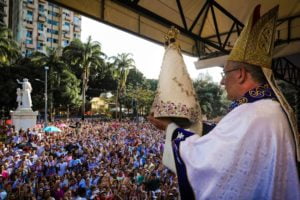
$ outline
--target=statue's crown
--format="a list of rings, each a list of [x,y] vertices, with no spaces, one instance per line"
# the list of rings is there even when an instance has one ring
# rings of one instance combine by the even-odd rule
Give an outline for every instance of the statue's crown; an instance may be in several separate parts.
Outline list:
[[[167,33],[166,33],[164,37],[165,41],[165,46],[167,47],[172,44],[173,44],[173,43],[179,47],[179,43],[177,42],[177,38],[179,34],[180,33],[178,29],[176,29],[173,25]]]

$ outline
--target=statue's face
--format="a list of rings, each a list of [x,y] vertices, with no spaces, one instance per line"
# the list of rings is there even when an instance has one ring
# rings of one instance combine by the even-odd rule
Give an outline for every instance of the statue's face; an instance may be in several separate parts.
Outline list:
[[[24,82],[28,82],[28,79],[26,78],[23,79]]]

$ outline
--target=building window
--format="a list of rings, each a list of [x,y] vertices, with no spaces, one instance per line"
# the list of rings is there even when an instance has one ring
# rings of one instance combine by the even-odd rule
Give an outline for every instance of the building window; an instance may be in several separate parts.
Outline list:
[[[52,3],[48,2],[48,5],[51,7],[59,9],[59,6],[56,5]]]
[[[44,34],[39,32],[38,33],[38,37],[41,37],[39,36],[44,37]]]
[[[70,12],[65,10],[63,12],[64,17],[65,16],[70,17]]]
[[[28,30],[27,29],[26,37],[28,38],[32,38],[32,31]]]
[[[81,20],[78,16],[74,16],[74,24],[79,25],[80,25]]]
[[[39,11],[43,13],[45,10],[45,9],[44,5],[40,4],[39,5]]]
[[[25,42],[27,44],[33,44],[33,42],[32,38],[27,38]]]
[[[27,57],[31,55],[32,55],[32,50],[26,49],[25,56]]]
[[[38,30],[43,31],[44,31],[44,25],[41,23],[39,23],[37,24]]]
[[[26,20],[28,24],[33,24],[33,21]]]
[[[37,42],[37,49],[39,50],[43,50],[43,47],[45,45],[41,42]]]
[[[32,22],[33,20],[33,12],[29,10],[27,10],[26,18],[27,22]]]
[[[47,32],[49,33],[57,35],[59,34],[59,31],[57,30],[49,29],[48,27]]]
[[[48,24],[54,25],[57,26],[59,25],[59,22],[49,19],[48,20]]]
[[[47,38],[47,42],[49,42],[52,43],[50,42],[57,43],[58,43],[58,40],[54,38]]]
[[[80,38],[80,34],[76,33],[74,33],[74,38]]]
[[[63,40],[63,47],[70,45],[69,44],[69,40]]]
[[[59,17],[59,13],[52,11],[48,10],[48,15],[54,16],[55,17]]]
[[[70,29],[70,23],[68,22],[64,22],[64,25],[63,30],[68,31],[69,33]]]
[[[27,3],[33,4],[33,0],[27,0]]]

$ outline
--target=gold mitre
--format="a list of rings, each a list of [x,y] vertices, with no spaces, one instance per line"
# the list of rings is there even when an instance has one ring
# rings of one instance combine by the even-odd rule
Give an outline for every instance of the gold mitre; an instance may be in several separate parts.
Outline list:
[[[167,117],[172,119],[176,123],[180,126],[186,126],[199,134],[203,133],[202,132],[201,111],[196,95],[192,80],[189,75],[181,53],[180,46],[177,40],[178,35],[179,31],[173,27],[168,31],[165,37],[165,44],[166,46],[160,73],[158,82],[158,86],[155,98],[151,109],[153,113],[155,118]]]
[[[271,68],[272,58],[274,43],[274,36],[276,28],[276,23],[278,12],[279,6],[276,6],[269,11],[260,18],[260,5],[255,7],[255,8],[241,34],[237,40],[227,60],[242,62],[259,66],[269,68]]]

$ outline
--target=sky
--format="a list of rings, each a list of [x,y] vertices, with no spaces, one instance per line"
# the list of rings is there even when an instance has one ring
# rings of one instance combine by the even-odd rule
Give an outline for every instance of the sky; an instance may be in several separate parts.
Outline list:
[[[103,52],[108,56],[115,56],[122,53],[131,53],[136,65],[137,69],[148,79],[158,79],[164,53],[164,47],[155,43],[149,41],[120,30],[115,28],[96,21],[86,17],[82,17],[82,27],[81,38],[82,42],[86,42],[88,37],[91,36],[93,41],[97,41],[101,43],[101,47]],[[184,61],[186,65],[191,78],[195,80],[198,77],[199,73],[205,74],[207,73],[212,77],[214,82],[220,82],[221,76],[220,74],[222,70],[220,67],[215,67],[207,69],[196,70],[194,63],[198,59],[195,57],[191,57],[183,54]]]

